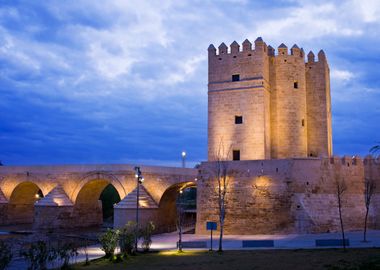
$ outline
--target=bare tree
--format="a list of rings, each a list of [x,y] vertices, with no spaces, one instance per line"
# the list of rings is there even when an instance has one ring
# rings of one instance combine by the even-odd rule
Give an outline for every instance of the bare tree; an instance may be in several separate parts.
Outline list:
[[[364,223],[364,227],[363,242],[367,242],[366,236],[367,228],[367,222],[369,211],[371,200],[373,195],[376,188],[376,186],[374,181],[375,180],[366,178],[365,181],[365,203],[366,211]]]
[[[378,145],[373,146],[370,150],[370,154],[371,153],[375,155],[378,155],[380,151],[380,144]]]
[[[346,245],[345,238],[344,225],[342,215],[342,201],[344,192],[348,189],[347,188],[344,178],[342,178],[338,176],[336,176],[335,179],[335,183],[336,193],[338,204],[339,215],[341,231],[342,235],[342,240],[343,248],[346,252]]]
[[[219,245],[218,251],[221,252],[223,251],[223,239],[224,225],[226,214],[226,198],[228,186],[228,181],[230,173],[228,165],[229,165],[227,160],[231,149],[229,146],[227,150],[224,147],[223,140],[221,140],[218,149],[213,158],[215,165],[213,173],[217,183],[217,188],[218,208],[219,222],[220,226]]]
[[[376,145],[370,148],[369,152],[373,155],[373,161],[375,164],[379,164],[380,160],[380,144]]]

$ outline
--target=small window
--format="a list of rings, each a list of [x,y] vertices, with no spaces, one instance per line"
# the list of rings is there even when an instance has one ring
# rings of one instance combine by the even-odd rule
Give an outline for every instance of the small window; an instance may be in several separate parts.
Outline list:
[[[235,124],[242,124],[243,122],[243,117],[241,116],[235,116]]]
[[[233,82],[241,80],[240,79],[240,75],[239,74],[236,74],[232,75],[232,80]]]
[[[298,82],[296,80],[294,83],[294,89],[298,89]]]
[[[303,118],[302,121],[301,120],[302,123],[303,128],[305,125],[305,120]]]
[[[235,161],[240,160],[240,150],[233,150],[233,160]]]

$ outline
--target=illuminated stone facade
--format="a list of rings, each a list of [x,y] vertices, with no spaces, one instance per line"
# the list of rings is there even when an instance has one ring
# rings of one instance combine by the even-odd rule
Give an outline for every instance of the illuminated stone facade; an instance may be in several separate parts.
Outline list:
[[[222,142],[225,147],[231,147],[229,159],[233,160],[233,151],[238,154],[237,158],[244,160],[289,158],[314,157],[328,157],[332,155],[331,109],[329,69],[326,57],[323,51],[318,52],[318,62],[311,51],[308,55],[306,63],[303,50],[294,45],[289,52],[287,47],[283,44],[279,45],[277,55],[271,46],[267,46],[262,39],[257,38],[253,49],[251,44],[247,39],[243,42],[242,50],[237,42],[231,43],[230,50],[223,42],[217,50],[212,44],[208,49],[208,159],[212,161]]]
[[[102,204],[99,199],[102,192],[108,185],[112,185],[122,201],[114,205],[115,215],[115,227],[121,227],[130,220],[135,220],[136,198],[135,192],[136,184],[134,166],[124,164],[122,165],[81,165],[59,166],[0,166],[0,225],[32,223],[36,229],[85,227],[92,226],[98,226],[103,223]],[[190,185],[195,185],[195,180],[198,172],[196,169],[147,166],[141,166],[145,180],[140,193],[141,222],[153,220],[157,226],[159,231],[165,231],[166,228],[175,226],[176,207],[175,202],[179,190]]]
[[[299,233],[330,232],[340,231],[335,180],[338,178],[344,181],[348,189],[342,196],[342,210],[344,223],[346,230],[361,230],[364,224],[365,208],[364,197],[365,179],[373,179],[378,187],[380,184],[380,167],[378,162],[370,157],[363,160],[357,157],[331,158],[305,158],[239,161],[226,161],[228,176],[227,193],[226,197],[227,207],[225,223],[225,234],[276,234]],[[206,235],[205,225],[206,221],[219,221],[216,173],[216,162],[203,162],[200,167],[200,174],[197,185],[198,194],[197,209],[197,233]],[[371,203],[369,215],[369,227],[380,229],[380,190],[376,190]]]
[[[294,45],[290,50],[283,44],[278,47],[277,52],[258,37],[253,45],[247,40],[243,41],[242,48],[234,41],[229,48],[223,43],[217,49],[211,44],[208,49],[208,161],[201,164],[198,184],[197,219],[196,233],[207,234],[204,224],[208,221],[219,221],[216,173],[216,166],[221,159],[227,171],[227,213],[225,223],[225,234],[260,234],[330,232],[339,230],[339,220],[336,191],[336,180],[344,181],[348,188],[343,197],[343,219],[347,230],[362,229],[365,213],[364,195],[365,179],[372,179],[380,187],[379,164],[369,156],[364,161],[358,157],[332,157],[331,105],[329,67],[325,54],[321,49],[316,60],[312,51],[306,57],[303,50]],[[379,228],[380,192],[377,191],[372,202],[369,221],[370,228]]]

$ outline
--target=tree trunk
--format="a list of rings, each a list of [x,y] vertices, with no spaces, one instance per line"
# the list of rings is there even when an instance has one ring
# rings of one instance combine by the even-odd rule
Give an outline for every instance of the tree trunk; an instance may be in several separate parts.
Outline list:
[[[366,210],[365,221],[364,225],[364,229],[363,242],[367,242],[366,236],[367,228],[367,222],[369,210],[369,207],[367,207]]]
[[[178,248],[181,253],[182,251],[182,223],[179,227],[179,235]]]
[[[219,245],[218,252],[222,252],[223,251],[223,247],[222,243],[223,235],[224,221],[220,220],[220,232],[219,241]]]
[[[339,196],[338,201],[339,215],[340,219],[341,231],[342,235],[343,247],[344,251],[346,251],[346,247],[345,236],[343,222],[341,210],[341,201]]]

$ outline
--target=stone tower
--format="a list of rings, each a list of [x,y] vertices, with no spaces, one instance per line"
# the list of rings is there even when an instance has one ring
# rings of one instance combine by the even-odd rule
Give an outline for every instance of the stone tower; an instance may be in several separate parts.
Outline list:
[[[313,52],[308,53],[308,60],[305,64],[304,50],[295,45],[291,48],[289,55],[288,48],[283,44],[279,45],[277,53],[260,38],[255,39],[254,49],[248,40],[243,41],[242,50],[235,40],[230,46],[230,50],[223,42],[218,49],[218,53],[214,46],[210,44],[208,51],[208,159],[212,160],[216,158],[222,147],[230,160],[272,159],[300,157],[326,157],[332,155],[331,112],[329,69],[327,60],[323,51],[318,52],[318,62],[315,62]]]

